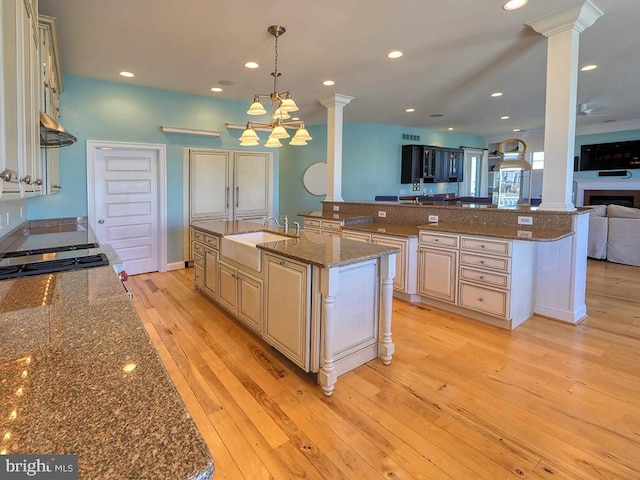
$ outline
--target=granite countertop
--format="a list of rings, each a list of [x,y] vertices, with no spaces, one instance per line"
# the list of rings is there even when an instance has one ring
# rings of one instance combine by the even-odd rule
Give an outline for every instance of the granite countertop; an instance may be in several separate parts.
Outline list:
[[[80,479],[185,479],[202,480],[212,478],[214,466],[212,457],[174,386],[112,266],[104,266],[0,281],[0,433],[0,452],[27,454],[78,454]],[[46,230],[43,236],[30,242],[38,245],[47,235],[58,233]]]
[[[536,241],[540,242],[549,241],[555,241],[573,235],[571,231],[551,230],[540,229],[523,226],[514,227],[512,226],[490,225],[460,223],[448,222],[443,222],[439,223],[431,223],[417,226],[417,229],[443,233],[451,233],[519,240]]]
[[[290,239],[260,244],[256,246],[263,250],[316,266],[327,268],[342,266],[356,263],[380,257],[387,254],[400,252],[399,248],[361,242],[325,235],[302,231],[299,236],[292,235],[289,230]],[[192,223],[192,227],[204,232],[220,237],[231,234],[261,231],[269,231],[282,234],[281,229],[267,228],[257,223],[237,221],[204,221]]]
[[[306,218],[323,220],[344,221],[350,223],[368,222],[372,222],[373,218],[369,215],[357,215],[345,213],[336,212],[329,214],[323,214],[323,212],[317,211],[307,213],[299,214],[300,217]]]

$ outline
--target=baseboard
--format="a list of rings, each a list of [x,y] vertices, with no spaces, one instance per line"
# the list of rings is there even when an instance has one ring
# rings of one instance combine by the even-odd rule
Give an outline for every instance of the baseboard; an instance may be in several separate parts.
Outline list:
[[[184,269],[185,267],[185,262],[183,261],[179,261],[181,262],[176,262],[168,263],[167,266],[167,271],[177,270]]]

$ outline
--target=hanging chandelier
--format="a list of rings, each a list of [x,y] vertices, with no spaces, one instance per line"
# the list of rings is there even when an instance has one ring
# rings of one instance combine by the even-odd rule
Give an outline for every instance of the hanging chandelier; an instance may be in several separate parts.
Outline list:
[[[264,115],[269,113],[260,100],[266,98],[270,98],[270,113],[271,117],[269,122],[263,122],[251,121],[247,122],[246,128],[240,137],[240,144],[244,146],[254,146],[259,144],[259,138],[254,129],[272,129],[265,147],[282,147],[281,139],[291,138],[286,129],[297,129],[293,137],[289,142],[289,145],[307,145],[307,141],[312,139],[301,120],[291,120],[290,112],[296,112],[298,108],[289,91],[278,92],[277,83],[278,78],[281,74],[278,71],[278,38],[286,32],[285,26],[273,25],[266,30],[275,38],[275,69],[271,74],[274,78],[273,92],[269,94],[256,94],[247,114],[252,115]]]

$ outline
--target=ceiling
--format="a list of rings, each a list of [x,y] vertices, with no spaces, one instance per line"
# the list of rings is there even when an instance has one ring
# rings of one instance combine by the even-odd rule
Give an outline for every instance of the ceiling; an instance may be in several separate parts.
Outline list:
[[[576,0],[529,0],[527,7],[509,13],[500,8],[504,0],[417,0],[377,1],[336,0],[310,1],[272,0],[190,0],[184,3],[171,0],[104,0],[97,2],[82,0],[39,0],[40,13],[57,18],[63,73],[110,81],[250,102],[256,93],[269,93],[273,90],[274,38],[266,32],[269,25],[284,25],[288,31],[279,40],[278,91],[290,90],[300,107],[299,116],[309,125],[326,123],[326,110],[318,100],[338,92],[355,98],[344,110],[344,121],[388,124],[442,130],[452,127],[456,131],[488,136],[510,133],[514,127],[529,130],[544,128],[547,39],[524,25],[538,16],[573,4]],[[640,120],[640,11],[637,0],[592,0],[605,14],[580,35],[579,65],[598,64],[596,71],[578,73],[578,102],[603,115],[577,115],[578,127],[605,125],[612,132],[619,125]],[[403,50],[404,57],[392,61],[385,56],[392,50]],[[125,79],[117,74],[124,69],[135,73],[135,78]],[[244,63],[251,60],[261,64],[255,71],[244,67]],[[321,85],[326,78],[337,82],[332,88]],[[215,85],[224,88],[220,94],[209,91]],[[492,99],[491,92],[502,91],[504,96]],[[405,113],[407,107],[415,107],[415,113]]]

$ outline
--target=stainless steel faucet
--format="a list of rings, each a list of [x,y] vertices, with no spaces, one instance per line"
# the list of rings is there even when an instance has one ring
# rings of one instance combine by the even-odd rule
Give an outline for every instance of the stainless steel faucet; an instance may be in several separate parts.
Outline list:
[[[278,228],[283,228],[285,234],[286,233],[288,232],[288,219],[287,215],[285,215],[283,221],[283,222],[282,226],[279,222],[277,217],[273,216],[268,216],[264,223],[264,226],[268,226],[268,221],[273,220]]]

